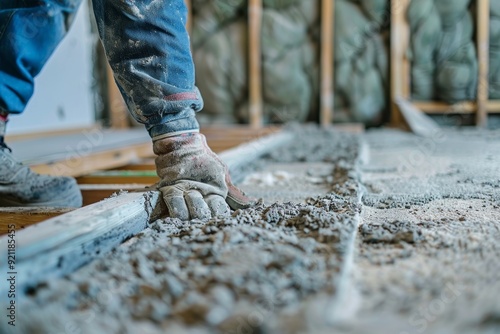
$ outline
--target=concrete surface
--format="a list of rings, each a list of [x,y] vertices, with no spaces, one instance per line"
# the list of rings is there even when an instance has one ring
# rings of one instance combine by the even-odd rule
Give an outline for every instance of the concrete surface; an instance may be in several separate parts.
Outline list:
[[[172,219],[158,220],[142,233],[128,241],[111,254],[83,268],[66,278],[48,282],[32,290],[21,309],[20,326],[21,333],[283,333],[500,333],[500,209],[500,132],[443,131],[429,140],[390,130],[371,131],[360,137],[308,128],[297,132],[293,144],[258,163],[263,168],[248,176],[241,186],[250,192],[263,197],[263,202],[254,208],[235,212],[231,218],[184,222]]]
[[[358,250],[356,260],[357,284],[362,291],[363,303],[358,319],[374,319],[361,326],[374,327],[373,320],[381,333],[500,333],[500,131],[479,132],[474,130],[442,131],[431,138],[423,139],[407,134],[384,130],[369,133],[364,137],[370,148],[370,158],[363,168],[361,180],[366,189],[361,225],[358,234]]]

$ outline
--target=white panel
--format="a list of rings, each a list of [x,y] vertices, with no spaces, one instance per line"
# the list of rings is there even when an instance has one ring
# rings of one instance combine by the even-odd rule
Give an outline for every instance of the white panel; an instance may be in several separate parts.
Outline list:
[[[93,99],[91,90],[92,80],[92,40],[90,31],[89,12],[87,2],[83,1],[74,23],[68,34],[56,50],[40,74],[35,80],[35,93],[24,112],[20,115],[11,115],[7,130],[9,134],[47,131],[90,126],[95,122]]]

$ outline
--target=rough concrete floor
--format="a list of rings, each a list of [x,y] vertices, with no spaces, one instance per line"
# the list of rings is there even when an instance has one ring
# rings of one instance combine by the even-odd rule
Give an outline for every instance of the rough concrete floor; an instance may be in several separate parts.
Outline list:
[[[357,254],[355,262],[357,285],[362,293],[363,305],[358,316],[362,319],[371,319],[381,333],[500,333],[500,132],[444,131],[429,139],[420,139],[407,134],[386,130],[367,133],[365,139],[370,148],[370,156],[362,168],[362,183],[365,188],[362,218],[357,238]]]
[[[434,138],[422,140],[407,134],[387,130],[370,132],[361,137],[315,130],[300,130],[293,144],[262,161],[263,169],[248,177],[241,186],[264,200],[257,208],[235,212],[231,219],[184,222],[172,219],[160,220],[109,254],[65,278],[48,282],[34,289],[20,311],[20,333],[395,333],[500,333],[500,245],[500,132],[444,132]]]

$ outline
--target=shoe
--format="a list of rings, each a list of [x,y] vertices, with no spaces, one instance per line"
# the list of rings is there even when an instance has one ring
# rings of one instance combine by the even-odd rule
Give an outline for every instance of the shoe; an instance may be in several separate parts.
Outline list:
[[[0,207],[67,207],[74,208],[82,206],[82,196],[75,179],[70,177],[43,175],[35,173],[28,167],[15,160],[11,153],[11,150],[4,144],[0,142]]]

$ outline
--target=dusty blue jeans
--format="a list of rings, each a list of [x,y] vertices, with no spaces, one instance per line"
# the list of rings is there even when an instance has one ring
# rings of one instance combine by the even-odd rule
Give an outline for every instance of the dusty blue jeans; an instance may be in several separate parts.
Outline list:
[[[203,107],[202,99],[194,83],[194,69],[188,35],[185,28],[187,10],[183,0],[93,0],[94,13],[98,24],[98,30],[117,83],[134,118],[145,125],[152,137],[171,132],[199,129],[194,113]],[[0,111],[10,113],[21,113],[32,95],[34,87],[34,79],[68,30],[75,12],[79,7],[81,0],[0,0]]]

